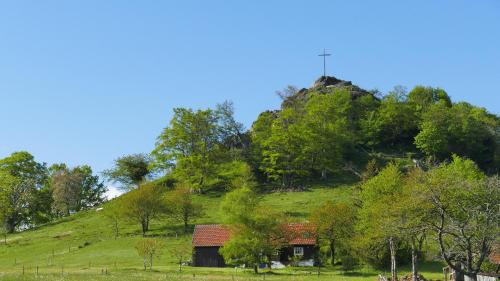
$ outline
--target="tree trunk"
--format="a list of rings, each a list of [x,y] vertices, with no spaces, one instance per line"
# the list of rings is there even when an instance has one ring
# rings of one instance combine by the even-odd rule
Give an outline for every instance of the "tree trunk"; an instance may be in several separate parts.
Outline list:
[[[257,274],[258,274],[258,265],[256,264],[254,264],[254,273]]]
[[[331,265],[335,265],[335,245],[334,240],[331,240],[330,243],[330,251],[331,261]]]
[[[326,180],[327,178],[327,173],[326,169],[322,169],[321,175],[321,179]]]
[[[13,215],[7,219],[4,225],[5,227],[6,232],[10,234],[10,233],[14,233],[16,227],[16,223],[15,222],[17,218],[15,215]]]
[[[272,258],[269,254],[269,256],[267,256],[267,265],[268,267],[270,273],[271,271],[272,260],[271,262]]]
[[[390,255],[391,261],[391,280],[393,281],[397,281],[397,274],[396,255],[396,248],[393,237],[390,237],[389,240]]]
[[[153,254],[150,254],[149,261],[149,267],[150,271],[152,271],[153,261]]]
[[[184,234],[187,234],[188,232],[188,219],[184,219]]]
[[[149,226],[149,222],[145,219],[141,222],[142,227],[142,231],[143,237],[145,236],[147,231],[148,231]]]
[[[144,271],[146,271],[147,267],[147,257],[145,254],[143,257],[143,263]]]
[[[413,281],[417,281],[418,279],[418,252],[413,242],[412,244],[411,254],[412,256],[412,279]]]

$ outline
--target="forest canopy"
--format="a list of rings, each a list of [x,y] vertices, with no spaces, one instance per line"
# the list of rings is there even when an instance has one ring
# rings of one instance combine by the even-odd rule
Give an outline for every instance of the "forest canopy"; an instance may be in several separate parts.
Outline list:
[[[159,138],[153,154],[155,168],[167,173],[176,181],[186,181],[199,191],[222,186],[229,188],[236,178],[247,177],[249,168],[258,182],[286,188],[299,188],[310,182],[330,179],[341,171],[350,171],[358,175],[368,160],[379,154],[407,157],[411,160],[438,162],[450,160],[453,154],[474,160],[486,173],[498,173],[500,165],[500,118],[483,108],[474,106],[465,102],[453,102],[444,89],[431,87],[417,86],[409,92],[400,85],[382,97],[378,91],[367,92],[345,81],[335,80],[337,84],[332,86],[318,81],[313,88],[298,90],[292,85],[277,93],[284,100],[280,110],[262,112],[247,131],[234,118],[234,107],[228,102],[218,105],[215,109],[195,110],[184,108],[174,108],[174,116]]]

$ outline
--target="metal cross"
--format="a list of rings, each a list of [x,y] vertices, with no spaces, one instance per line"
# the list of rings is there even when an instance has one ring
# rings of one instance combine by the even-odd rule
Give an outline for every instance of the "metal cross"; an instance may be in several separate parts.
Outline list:
[[[323,76],[326,77],[326,57],[332,55],[328,53],[326,53],[326,49],[324,49],[323,52],[324,53],[317,56],[322,56],[323,58],[323,65],[324,71]]]

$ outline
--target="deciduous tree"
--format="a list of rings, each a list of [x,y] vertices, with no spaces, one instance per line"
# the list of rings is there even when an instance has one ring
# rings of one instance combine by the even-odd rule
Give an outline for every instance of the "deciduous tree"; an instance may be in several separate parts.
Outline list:
[[[151,174],[150,168],[151,160],[149,156],[144,154],[133,154],[129,155],[123,156],[115,160],[114,167],[111,169],[104,171],[105,177],[114,182],[121,183],[121,188],[125,190],[130,190],[138,187],[142,183],[146,180],[147,176]]]
[[[424,186],[427,190],[426,194],[433,207],[430,223],[435,232],[442,256],[446,263],[457,272],[462,272],[475,281],[482,264],[489,254],[494,244],[500,237],[500,221],[498,215],[500,207],[500,181],[498,176],[487,178],[473,162],[455,156],[450,164],[443,164],[428,173]]]
[[[305,139],[305,135],[302,129],[301,118],[300,114],[295,110],[291,108],[286,108],[281,111],[278,118],[274,120],[272,124],[270,137],[266,139],[263,145],[264,147],[262,151],[263,158],[261,168],[268,178],[274,181],[280,182],[282,187],[287,188],[293,188],[305,177],[310,173],[310,159],[303,151]]]
[[[233,191],[227,194],[221,206],[221,210],[225,215],[226,222],[231,225],[231,239],[219,250],[226,260],[234,262],[244,263],[253,267],[255,273],[258,273],[258,265],[263,262],[267,262],[270,267],[271,258],[282,245],[285,241],[283,240],[285,236],[282,226],[283,222],[282,218],[271,210],[260,205],[258,198],[253,191],[248,188],[242,188]]]
[[[168,210],[169,215],[175,219],[182,222],[184,226],[184,233],[188,233],[188,225],[191,220],[203,216],[203,208],[201,204],[193,201],[192,195],[192,191],[190,187],[186,185],[180,185],[173,191],[168,194],[166,198],[167,202]]]
[[[325,242],[328,246],[330,254],[331,264],[335,265],[335,254],[338,247],[342,248],[344,251],[348,249],[348,244],[350,239],[354,234],[355,230],[354,229],[356,221],[356,210],[352,204],[344,202],[335,203],[330,201],[314,211],[311,216],[311,221],[316,225],[318,234],[320,241]]]
[[[368,115],[362,122],[362,132],[366,137],[367,144],[372,145],[379,145],[384,147],[405,146],[412,146],[414,137],[418,132],[418,120],[415,107],[410,105],[407,101],[406,89],[399,87],[395,87],[395,89],[382,99],[380,106],[377,110]]]
[[[139,256],[143,257],[143,261],[144,271],[149,264],[149,269],[151,272],[153,265],[153,257],[160,257],[162,253],[162,248],[164,247],[164,243],[160,240],[155,238],[143,238],[137,242],[136,247],[137,253],[138,251]]]
[[[415,137],[415,143],[417,147],[429,156],[435,157],[439,160],[445,160],[450,159],[452,154],[455,154],[472,159],[485,170],[498,171],[496,159],[500,153],[500,147],[498,143],[500,128],[500,120],[497,116],[490,114],[483,108],[478,108],[466,103],[455,103],[451,107],[438,103],[429,107],[427,111],[423,113],[420,127],[420,131]]]
[[[0,190],[5,204],[0,205],[4,219],[2,222],[9,233],[14,232],[19,226],[28,227],[35,225],[38,217],[37,213],[49,213],[51,210],[41,209],[38,208],[43,206],[36,203],[40,193],[40,191],[46,183],[47,177],[47,165],[36,162],[33,156],[27,152],[13,152],[10,156],[0,160]]]
[[[122,208],[121,208],[123,217],[133,222],[140,223],[143,236],[145,236],[147,231],[148,231],[151,220],[157,219],[166,213],[167,209],[163,197],[162,189],[150,183],[146,183],[124,195],[122,200]]]
[[[390,164],[377,175],[365,182],[362,186],[361,198],[363,206],[360,211],[360,222],[358,225],[359,234],[366,240],[378,240],[387,241],[389,246],[391,261],[391,280],[397,280],[397,270],[396,255],[398,242],[403,238],[400,231],[402,223],[402,217],[397,203],[402,193],[402,188],[404,184],[404,176],[400,171],[398,166],[394,164]]]
[[[181,182],[185,182],[189,184],[198,191],[202,191],[216,182],[217,163],[221,160],[221,130],[217,113],[211,109],[195,111],[191,109],[181,108],[176,108],[172,119],[169,126],[164,129],[157,142],[156,147],[152,153],[155,158],[155,162],[154,166],[158,169],[169,170],[173,169],[173,173]]]
[[[104,216],[111,222],[111,226],[113,230],[115,240],[118,238],[120,230],[120,222],[122,221],[123,217],[123,197],[119,197],[114,199],[113,200],[113,201],[108,203],[105,208],[104,211]]]
[[[65,165],[61,165],[58,167],[52,167],[52,174],[50,180],[51,192],[52,190],[53,207],[55,211],[61,214],[69,215],[71,211],[79,211],[94,207],[104,202],[104,194],[107,190],[103,183],[99,179],[98,175],[93,175],[90,166],[85,165],[76,167],[72,169],[68,169]]]
[[[313,94],[305,105],[305,113],[302,121],[303,125],[302,130],[305,136],[303,147],[303,153],[309,156],[308,158],[312,159],[312,167],[321,173],[321,178],[326,179],[328,174],[339,170],[344,161],[344,157],[355,142],[354,135],[350,129],[349,119],[352,102],[350,94],[346,90],[341,90],[326,94]]]

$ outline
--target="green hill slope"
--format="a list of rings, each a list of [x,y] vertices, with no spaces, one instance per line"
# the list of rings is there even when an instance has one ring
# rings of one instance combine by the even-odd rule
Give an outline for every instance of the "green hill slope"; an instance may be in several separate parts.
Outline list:
[[[7,245],[0,245],[0,271],[19,270],[23,265],[34,267],[39,266],[44,268],[53,266],[59,268],[63,265],[67,268],[80,269],[90,267],[114,267],[116,262],[117,267],[136,268],[141,268],[141,260],[134,248],[136,240],[141,238],[139,225],[121,222],[120,229],[120,236],[115,240],[110,220],[104,216],[103,211],[89,210],[41,227],[37,229],[7,236]],[[311,211],[327,200],[341,200],[350,196],[352,192],[351,186],[343,185],[334,188],[328,187],[316,187],[308,191],[300,192],[291,192],[271,193],[263,196],[263,202],[289,215],[295,220],[305,220]],[[185,235],[181,234],[182,227],[180,223],[164,218],[153,222],[149,235],[165,237],[165,252],[156,264],[162,266],[176,266],[174,259],[168,251],[179,243],[189,242],[191,234]],[[221,215],[218,206],[223,197],[219,194],[211,195],[196,196],[196,200],[202,203],[205,209],[205,216],[194,223],[221,223]]]
[[[187,267],[182,274],[176,273],[178,266],[177,262],[171,251],[183,243],[190,244],[191,234],[182,235],[182,225],[167,218],[157,220],[152,223],[149,235],[163,238],[165,245],[162,256],[156,259],[153,272],[142,272],[142,259],[137,254],[134,246],[141,237],[140,226],[121,221],[119,238],[115,239],[111,221],[104,215],[104,211],[89,210],[38,228],[8,236],[6,245],[0,243],[0,280],[57,280],[85,280],[179,280],[192,280],[201,275],[204,280],[262,280],[246,270],[227,268],[201,268]],[[290,216],[292,220],[305,221],[312,210],[328,200],[337,201],[344,200],[353,195],[353,185],[345,184],[331,184],[327,186],[316,185],[307,191],[297,192],[278,192],[261,195],[264,203]],[[223,198],[221,194],[195,195],[195,200],[203,204],[206,215],[193,223],[222,223],[222,217],[219,211],[219,204]],[[374,280],[378,271],[361,269],[353,274],[345,275],[338,269],[328,267],[323,269],[323,275],[319,280]],[[275,274],[268,276],[266,280],[289,280],[291,273],[294,280],[307,280],[316,270],[310,267],[309,269],[290,269],[278,270]],[[428,264],[424,270],[426,277],[441,278],[439,264]],[[243,279],[232,279],[235,273]],[[35,275],[38,266],[39,276]],[[104,205],[105,210],[111,202]],[[106,270],[110,275],[105,275]]]

